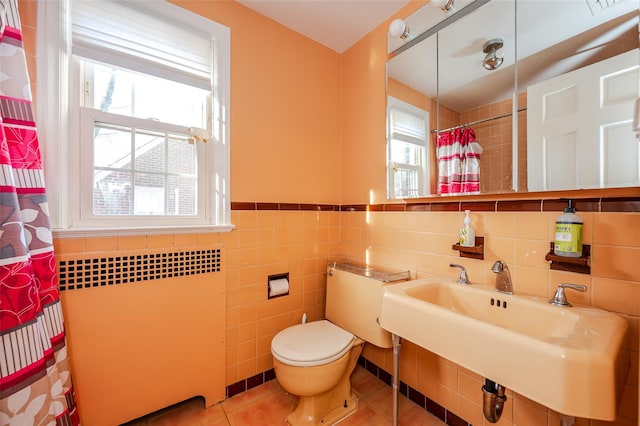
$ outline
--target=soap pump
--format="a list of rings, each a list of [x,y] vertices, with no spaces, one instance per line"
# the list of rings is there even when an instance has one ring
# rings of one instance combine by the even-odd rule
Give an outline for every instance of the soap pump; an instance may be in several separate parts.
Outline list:
[[[471,225],[470,214],[470,210],[465,210],[465,216],[462,227],[460,228],[459,237],[459,242],[460,246],[471,247],[475,246],[475,232]]]
[[[555,225],[555,233],[554,252],[556,255],[568,257],[581,257],[583,248],[582,239],[583,220],[579,215],[575,214],[575,208],[573,205],[573,200],[569,199],[563,214],[557,218]]]

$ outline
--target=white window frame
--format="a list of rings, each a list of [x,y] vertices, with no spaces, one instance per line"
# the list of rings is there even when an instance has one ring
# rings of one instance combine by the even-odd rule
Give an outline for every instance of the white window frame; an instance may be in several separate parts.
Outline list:
[[[188,135],[188,129],[181,126],[158,122],[151,120],[128,116],[122,116],[101,111],[93,108],[80,107],[80,140],[92,140],[94,129],[96,123],[106,123],[110,125],[121,126],[170,133]],[[79,184],[79,208],[74,209],[80,216],[73,217],[74,221],[88,228],[96,228],[105,223],[109,225],[124,221],[120,218],[108,219],[93,214],[93,179],[84,178]],[[162,216],[157,218],[153,216],[127,216],[125,220],[130,226],[145,227],[148,223],[157,219],[161,221],[171,221],[174,226],[198,226],[202,216],[206,218],[207,208],[198,203],[198,214],[193,216]],[[94,169],[94,157],[93,144],[88,144],[79,148],[80,164],[80,177],[93,177]],[[205,170],[209,169],[205,162],[209,156],[207,151],[208,143],[196,143],[197,154],[197,168]],[[207,185],[199,184],[197,200],[206,200]]]
[[[430,156],[429,143],[430,137],[429,116],[429,112],[416,107],[392,96],[387,96],[387,197],[390,199],[397,199],[395,192],[395,170],[401,170],[414,171],[418,173],[418,194],[414,197],[404,197],[407,198],[418,198],[428,196],[430,168]],[[404,140],[423,147],[423,157],[421,160],[422,165],[415,165],[393,162],[391,158],[392,141],[393,137],[392,133],[391,113],[391,109],[402,110],[423,120],[425,125],[425,133],[424,140]]]
[[[230,34],[229,28],[165,1],[138,2],[137,5],[151,7],[154,13],[169,17],[174,20],[187,23],[192,27],[212,35],[215,53],[212,110],[212,137],[206,146],[205,163],[208,170],[206,182],[199,182],[205,193],[205,213],[198,222],[179,217],[166,217],[166,223],[150,226],[147,219],[128,216],[112,220],[84,220],[82,212],[89,204],[78,188],[78,182],[88,178],[81,173],[82,159],[77,145],[72,140],[79,140],[80,128],[80,97],[72,82],[73,67],[70,47],[69,0],[38,2],[37,65],[36,92],[38,96],[36,112],[43,158],[51,223],[54,234],[57,238],[84,236],[154,234],[210,232],[226,232],[232,230],[229,186],[230,168]]]

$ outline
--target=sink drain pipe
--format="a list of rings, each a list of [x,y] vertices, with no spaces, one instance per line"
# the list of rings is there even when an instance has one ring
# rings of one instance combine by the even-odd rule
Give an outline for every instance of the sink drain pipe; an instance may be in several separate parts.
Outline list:
[[[483,396],[483,413],[485,418],[492,423],[496,423],[501,417],[505,403],[507,399],[505,392],[506,388],[504,386],[485,378],[485,384],[482,388]]]
[[[398,410],[399,406],[399,377],[400,349],[402,341],[400,336],[392,333],[393,355],[393,364],[392,387],[392,397],[393,395],[392,404],[393,404],[392,411],[392,426],[398,426],[398,418],[399,414]]]

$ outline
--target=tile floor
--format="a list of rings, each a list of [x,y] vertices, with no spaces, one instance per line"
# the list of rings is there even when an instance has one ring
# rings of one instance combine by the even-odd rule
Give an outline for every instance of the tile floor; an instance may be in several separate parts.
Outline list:
[[[242,393],[209,408],[204,408],[204,399],[195,398],[128,423],[125,426],[251,426],[262,425],[286,425],[285,418],[297,401],[295,396],[286,394],[275,379]],[[353,391],[359,396],[359,407],[358,411],[340,422],[340,426],[387,426],[392,424],[392,389],[360,366],[358,366],[352,376]],[[399,425],[441,426],[446,424],[401,395],[399,402]]]

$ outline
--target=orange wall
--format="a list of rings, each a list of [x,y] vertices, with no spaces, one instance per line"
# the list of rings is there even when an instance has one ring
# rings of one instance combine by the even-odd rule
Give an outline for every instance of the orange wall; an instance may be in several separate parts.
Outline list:
[[[342,204],[371,203],[386,203],[386,151],[385,147],[386,87],[387,34],[389,19],[366,36],[343,54],[343,84],[341,93],[343,109],[342,135],[343,139],[342,154],[343,158],[342,173]],[[421,1],[412,1],[396,15],[406,17],[427,2]]]
[[[280,25],[233,1],[213,1],[173,0],[172,2],[231,28],[231,197],[233,201],[246,201],[335,203],[339,201],[339,174],[326,171],[337,171],[339,162],[340,132],[340,55],[333,51]]]
[[[348,254],[350,258],[390,267],[428,273],[454,274],[447,265],[453,261],[462,262],[480,282],[491,282],[490,266],[496,259],[503,259],[515,269],[516,291],[550,297],[558,282],[576,282],[590,287],[589,297],[576,301],[623,314],[630,326],[625,347],[631,365],[618,411],[620,417],[613,424],[623,426],[637,426],[639,405],[638,382],[638,358],[640,319],[640,279],[632,270],[633,259],[640,259],[640,240],[624,233],[610,232],[618,222],[636,236],[640,234],[640,213],[589,213],[585,228],[585,242],[593,237],[592,275],[551,272],[544,256],[548,250],[555,218],[560,213],[473,213],[477,235],[484,235],[488,250],[484,261],[460,259],[451,246],[462,218],[460,213],[434,212],[345,213],[341,217],[341,233],[342,253]],[[384,61],[387,45],[386,24],[380,26],[344,54],[344,84],[341,94],[345,108],[345,119],[343,123],[343,204],[385,203],[385,147],[383,121],[385,108],[384,77]],[[445,407],[474,424],[483,424],[479,389],[482,379],[470,371],[410,344],[404,345],[400,369],[402,379]],[[500,424],[532,425],[559,424],[558,414],[519,395],[513,395]],[[391,372],[391,353],[367,346],[364,353],[367,358]],[[406,18],[424,2],[411,2],[397,14]],[[578,425],[598,425],[602,423],[579,419]]]
[[[340,114],[341,55],[231,0],[206,1],[200,0],[172,0],[175,4],[230,27],[231,31],[231,201],[253,201],[334,204],[340,201]],[[35,59],[37,0],[18,0],[33,91],[35,97],[36,68]]]
[[[278,25],[232,1],[174,1],[232,28],[232,114],[231,190],[232,201],[316,203],[385,203],[385,96],[386,24],[380,26],[341,56]],[[324,305],[324,266],[329,255],[345,254],[362,261],[370,252],[374,263],[421,272],[451,273],[446,266],[452,260],[461,261],[450,247],[462,216],[456,212],[354,213],[250,210],[232,212],[233,232],[220,234],[192,234],[128,237],[61,239],[55,241],[57,254],[222,244],[226,251],[226,385],[271,368],[270,341],[277,331],[300,320],[301,312],[307,312],[312,320],[322,317]],[[488,279],[490,263],[500,257],[512,266],[516,281],[515,290],[546,295],[561,280],[588,285],[592,291],[586,299],[577,294],[575,300],[624,314],[631,327],[625,347],[632,363],[620,409],[620,426],[638,425],[638,347],[640,323],[640,285],[634,261],[640,257],[640,213],[593,213],[585,217],[585,241],[593,244],[593,275],[550,272],[544,258],[555,213],[481,213],[471,215],[478,234],[486,237],[487,250],[486,261],[464,260],[472,279]],[[463,418],[478,424],[479,378],[472,373],[407,343],[402,353],[402,379]],[[557,415],[523,397],[514,397],[501,424],[538,426],[556,419]],[[266,300],[266,275],[289,271],[292,289],[289,297]],[[24,27],[35,26],[34,0],[19,0]],[[367,348],[366,356],[390,371],[391,353]],[[398,15],[404,18],[426,1],[411,2]],[[620,223],[634,232],[619,233]]]
[[[36,37],[37,15],[37,0],[18,0],[19,10],[21,20],[23,37],[23,41],[25,49],[25,53],[31,85],[32,94],[35,104],[36,92],[35,94],[36,79],[36,75],[35,71],[36,67]]]

